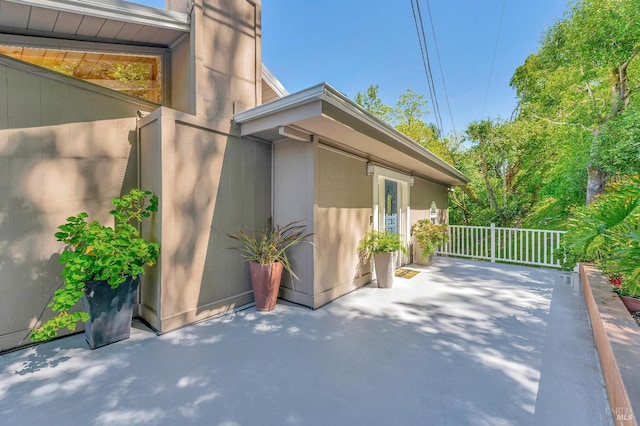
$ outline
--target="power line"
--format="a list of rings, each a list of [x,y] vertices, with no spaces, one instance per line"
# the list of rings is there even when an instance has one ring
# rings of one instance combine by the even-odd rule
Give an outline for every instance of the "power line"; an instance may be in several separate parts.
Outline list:
[[[427,84],[432,102],[437,127],[441,134],[443,134],[443,127],[436,94],[428,53],[427,41],[425,36],[424,27],[419,4],[417,0],[416,1],[414,6],[414,0],[411,0],[411,4],[414,22],[416,29],[421,53],[421,57],[425,73],[427,80]],[[417,23],[419,19],[420,24]],[[417,10],[417,17],[416,14],[416,8]]]
[[[501,30],[504,14],[506,4],[506,0],[503,0],[503,3],[499,21],[497,35],[493,53],[492,58],[490,70],[485,97],[483,105],[482,114],[484,116],[486,105],[488,98],[492,76],[493,71],[494,67],[495,59],[500,37]]]
[[[437,42],[437,40],[430,7],[429,0],[426,0],[427,7],[434,41],[434,45],[436,50],[436,55],[438,62],[443,87],[445,95],[445,98],[451,122],[454,137],[457,141],[457,134],[452,113],[445,80]]]

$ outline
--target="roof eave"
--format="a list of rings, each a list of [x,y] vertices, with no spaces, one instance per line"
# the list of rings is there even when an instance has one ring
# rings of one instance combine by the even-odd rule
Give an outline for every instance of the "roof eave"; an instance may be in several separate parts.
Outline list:
[[[378,131],[385,134],[406,149],[413,152],[418,156],[438,166],[438,168],[452,175],[466,184],[469,182],[465,175],[418,143],[399,131],[389,124],[379,119],[352,101],[342,93],[325,82],[325,96],[324,100],[355,118],[357,118]]]
[[[80,0],[4,0],[9,2],[67,12],[107,19],[112,19],[120,21],[186,32],[190,31],[190,16],[186,13],[168,10],[117,0],[104,1]]]
[[[262,64],[261,75],[262,79],[269,85],[279,98],[289,95],[289,93],[282,83],[277,78],[266,66],[264,63]]]
[[[327,83],[322,83],[285,97],[234,115],[234,121],[239,124],[246,123],[290,110],[299,107],[317,102],[325,103],[339,110],[344,114],[381,134],[394,145],[394,148],[400,150],[424,163],[432,166],[446,174],[462,185],[469,184],[466,176],[428,150],[394,128],[371,114],[345,96]]]

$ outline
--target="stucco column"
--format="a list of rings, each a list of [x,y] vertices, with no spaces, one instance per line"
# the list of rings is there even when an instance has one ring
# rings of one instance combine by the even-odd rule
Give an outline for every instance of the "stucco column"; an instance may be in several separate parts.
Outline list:
[[[194,65],[195,115],[215,123],[223,131],[231,131],[230,125],[233,114],[261,104],[261,1],[241,0],[195,0],[193,4],[191,40],[192,58]]]

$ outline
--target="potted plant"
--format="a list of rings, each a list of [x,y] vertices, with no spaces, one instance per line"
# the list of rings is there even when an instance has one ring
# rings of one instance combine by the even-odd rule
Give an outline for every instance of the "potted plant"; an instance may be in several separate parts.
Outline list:
[[[623,285],[624,280],[622,274],[615,274],[607,276],[613,288],[613,291],[618,294],[619,297],[627,309],[631,312],[636,312],[640,311],[640,298],[636,296],[632,296],[630,291],[627,285]]]
[[[256,309],[260,311],[270,311],[274,309],[278,295],[283,268],[288,271],[292,279],[297,277],[293,271],[289,260],[286,251],[296,245],[305,242],[312,244],[308,239],[314,233],[305,233],[306,225],[300,225],[300,221],[295,221],[283,226],[273,225],[271,217],[269,217],[265,229],[260,231],[255,230],[248,232],[240,231],[235,235],[227,235],[235,240],[240,242],[242,246],[233,248],[242,252],[244,258],[249,264]]]
[[[414,261],[421,265],[430,265],[431,261],[431,257],[437,248],[448,242],[449,237],[446,224],[437,225],[433,223],[428,219],[421,219],[412,225],[411,230],[411,235],[414,241]]]
[[[393,284],[393,280],[395,268],[395,261],[394,256],[395,252],[401,251],[407,255],[407,251],[400,239],[400,235],[393,232],[372,230],[366,233],[362,240],[358,243],[358,250],[366,260],[373,258],[377,279],[378,287],[383,288],[391,288]]]
[[[87,222],[88,214],[84,212],[68,218],[66,223],[57,228],[61,230],[55,234],[57,240],[67,244],[67,249],[60,255],[60,263],[65,265],[61,273],[65,286],[56,290],[48,307],[60,314],[31,331],[31,340],[40,341],[55,337],[61,328],[75,330],[79,321],[85,322],[85,336],[91,350],[129,337],[133,307],[140,277],[144,272],[144,267],[156,263],[159,253],[159,243],[144,241],[135,225],[157,210],[158,198],[150,192],[134,189],[128,194],[111,200],[115,209],[108,213],[114,217],[114,226],[105,226],[96,221]],[[84,311],[70,312],[82,297]]]

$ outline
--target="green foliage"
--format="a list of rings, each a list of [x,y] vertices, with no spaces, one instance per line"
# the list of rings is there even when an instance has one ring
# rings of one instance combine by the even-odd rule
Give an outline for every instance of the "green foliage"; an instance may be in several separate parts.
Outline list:
[[[438,225],[433,223],[428,219],[421,219],[412,225],[411,230],[411,234],[415,239],[421,250],[422,257],[426,259],[434,253],[437,248],[448,242],[449,238],[446,224],[442,224]]]
[[[357,250],[362,254],[365,259],[369,259],[376,253],[386,253],[398,251],[408,254],[408,252],[401,241],[400,235],[389,231],[381,231],[373,230],[366,233],[362,240],[358,244]]]
[[[379,85],[371,85],[365,93],[357,92],[355,102],[380,119],[387,122],[403,133],[447,162],[454,163],[453,155],[459,147],[459,142],[452,138],[445,138],[440,135],[435,125],[426,121],[426,117],[429,113],[425,96],[408,89],[400,95],[395,107],[391,107],[383,103],[379,96]]]
[[[630,104],[628,108],[621,113],[615,118],[607,122],[598,138],[596,139],[597,149],[600,154],[603,169],[611,175],[630,175],[636,173],[640,168],[640,103],[636,102]]]
[[[564,242],[564,252],[567,256],[564,267],[572,268],[577,261],[593,261],[611,278],[622,276],[621,293],[635,296],[640,295],[640,176],[635,176],[610,184],[606,192],[588,206],[577,209],[568,224]]]
[[[563,18],[557,21],[544,35],[537,52],[529,56],[515,72],[511,81],[519,102],[515,116],[511,121],[481,120],[472,123],[466,131],[466,149],[457,154],[455,166],[470,178],[470,188],[464,193],[457,189],[450,198],[451,223],[482,225],[493,222],[511,226],[527,225],[545,229],[558,229],[576,206],[584,204],[588,181],[592,184],[590,191],[594,191],[599,176],[614,180],[636,173],[640,165],[640,106],[636,96],[640,83],[640,0],[578,0],[570,4]]]
[[[384,104],[379,97],[379,85],[370,85],[365,93],[358,92],[355,97],[355,102],[369,112],[381,120],[387,122],[391,121],[392,108]]]
[[[640,168],[640,104],[637,94],[640,90],[640,0],[575,0],[569,4],[565,13],[543,36],[537,52],[531,55],[515,71],[510,83],[517,93],[518,107],[509,121],[487,118],[477,120],[468,125],[463,142],[441,137],[427,123],[427,106],[424,98],[410,91],[401,96],[396,108],[386,108],[386,117],[397,128],[454,166],[470,179],[468,188],[456,188],[449,198],[450,224],[483,225],[490,223],[518,227],[524,225],[546,229],[561,229],[574,208],[600,191],[601,184],[636,174]],[[378,101],[376,86],[369,94],[372,101]]]
[[[311,233],[305,233],[306,225],[299,225],[301,221],[294,221],[283,226],[279,225],[273,225],[271,216],[269,216],[266,227],[262,231],[255,230],[247,232],[243,231],[239,231],[236,235],[227,235],[231,238],[240,242],[242,246],[232,248],[242,252],[245,260],[259,263],[262,265],[267,265],[278,262],[282,263],[283,267],[288,271],[291,277],[298,278],[293,271],[285,250],[301,243],[308,243],[314,245],[308,238],[315,234]]]
[[[114,227],[105,226],[96,221],[87,222],[88,214],[84,212],[68,218],[66,223],[57,228],[61,230],[55,234],[57,240],[66,244],[68,248],[60,255],[60,263],[65,265],[61,275],[64,280],[64,286],[56,290],[52,299],[48,306],[53,312],[59,312],[59,316],[53,318],[32,331],[31,338],[34,342],[54,338],[60,328],[74,330],[78,321],[86,321],[89,317],[86,312],[69,312],[83,296],[86,281],[106,280],[112,288],[116,288],[130,276],[137,276],[144,273],[144,267],[154,265],[159,255],[159,244],[146,241],[139,236],[139,232],[133,223],[138,223],[158,210],[158,198],[150,192],[134,189],[129,194],[111,200],[115,209],[108,213],[114,217]]]
[[[570,4],[565,16],[547,31],[536,54],[531,55],[516,71],[511,81],[520,101],[520,117],[527,120],[539,120],[551,127],[570,128],[572,132],[558,132],[553,141],[556,145],[573,144],[573,152],[587,158],[586,165],[590,173],[584,177],[590,185],[583,184],[589,200],[607,178],[633,173],[638,164],[638,144],[633,142],[634,130],[637,126],[637,113],[626,112],[637,108],[636,90],[640,85],[640,64],[638,57],[640,50],[640,2],[636,0],[579,0]]]

